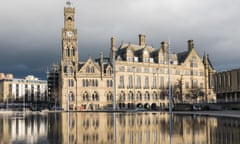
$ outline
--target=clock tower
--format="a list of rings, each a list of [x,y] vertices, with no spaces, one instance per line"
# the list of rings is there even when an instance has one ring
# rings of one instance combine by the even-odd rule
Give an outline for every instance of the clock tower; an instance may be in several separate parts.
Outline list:
[[[64,10],[64,27],[62,30],[62,59],[63,63],[68,63],[75,67],[76,65],[77,67],[78,59],[78,51],[77,34],[77,28],[76,30],[74,26],[75,20],[75,9],[70,1],[67,1]]]
[[[69,0],[66,1],[66,5],[64,8],[64,26],[62,29],[62,45],[61,64],[60,85],[60,106],[64,108],[64,110],[69,110],[68,108],[74,107],[76,98],[76,89],[74,89],[74,85],[76,85],[76,74],[78,70],[78,47],[77,34],[77,30],[75,27],[75,9],[72,4],[73,3]]]

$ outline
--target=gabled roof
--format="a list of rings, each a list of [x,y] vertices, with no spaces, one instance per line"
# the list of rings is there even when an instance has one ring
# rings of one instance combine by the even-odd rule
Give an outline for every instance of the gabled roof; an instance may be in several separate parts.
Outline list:
[[[85,62],[79,62],[78,65],[78,71],[80,71],[80,69],[84,66]]]
[[[154,51],[154,48],[152,46],[148,45],[147,45],[143,47],[139,45],[135,44],[127,43],[129,44],[124,43],[120,45],[119,50],[123,49],[130,48],[134,51],[136,51],[144,49],[148,49],[150,51]]]
[[[190,50],[179,53],[177,53],[178,63],[180,64],[185,62],[185,61],[191,53],[195,52],[198,57],[198,58],[202,59],[201,58],[198,54],[194,48],[193,48]]]
[[[107,64],[108,63],[104,64],[104,70],[110,67],[112,70],[112,67],[109,63]]]
[[[81,71],[81,70],[85,72],[85,70],[82,70],[86,68],[84,67],[88,67],[86,66],[90,65],[94,66],[95,70],[96,68],[95,73],[98,72],[100,72],[100,68],[99,64],[93,61],[92,58],[89,57],[87,61],[83,63],[79,63],[79,71]]]
[[[213,69],[214,69],[212,64],[209,58],[209,56],[204,53],[203,59],[203,63],[206,64],[207,64]]]
[[[208,56],[207,57],[208,62],[211,67],[212,69],[213,67],[213,66]]]

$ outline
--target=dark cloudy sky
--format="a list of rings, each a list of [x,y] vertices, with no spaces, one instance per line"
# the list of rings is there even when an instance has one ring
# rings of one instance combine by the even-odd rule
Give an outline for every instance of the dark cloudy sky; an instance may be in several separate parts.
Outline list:
[[[240,37],[240,0],[72,0],[76,10],[76,27],[78,31],[79,54],[80,60],[85,61],[90,54],[94,58],[99,56],[99,52],[103,51],[105,56],[108,56],[110,45],[110,37],[113,36],[117,37],[118,43],[125,42],[138,43],[138,33],[146,34],[147,38],[147,44],[159,48],[161,41],[171,39],[171,52],[179,52],[187,49],[187,40],[193,39],[197,50],[202,57],[204,51],[208,53],[213,64],[217,70],[222,70],[240,67],[239,45]],[[31,74],[41,78],[45,78],[45,74],[48,67],[53,63],[59,63],[61,52],[61,29],[63,26],[63,8],[65,4],[65,0],[6,0],[1,2],[0,9],[0,72],[8,73],[12,73],[17,77],[22,77]]]

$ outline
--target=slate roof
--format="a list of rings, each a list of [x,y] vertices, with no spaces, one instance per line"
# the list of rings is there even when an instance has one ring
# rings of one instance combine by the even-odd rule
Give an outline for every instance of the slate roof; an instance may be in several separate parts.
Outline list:
[[[183,51],[185,52],[177,53],[178,63],[180,64],[184,62],[187,57],[189,53],[189,51]]]

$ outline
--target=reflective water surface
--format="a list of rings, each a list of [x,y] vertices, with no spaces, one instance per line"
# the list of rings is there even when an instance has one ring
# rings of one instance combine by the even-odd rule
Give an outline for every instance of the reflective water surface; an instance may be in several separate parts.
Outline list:
[[[213,117],[190,115],[172,115],[172,121],[169,121],[169,117],[168,113],[153,112],[123,113],[95,113],[91,112],[79,113],[51,113],[37,112],[35,113],[26,113],[0,114],[0,144],[18,143],[29,144],[35,143],[44,144],[111,144],[115,143],[118,144],[166,144],[170,143],[175,144],[238,144],[240,141],[240,118],[235,118]],[[170,123],[172,128],[170,131]]]

